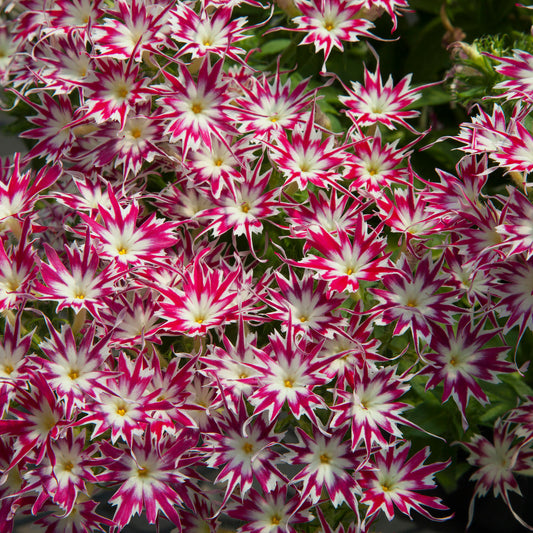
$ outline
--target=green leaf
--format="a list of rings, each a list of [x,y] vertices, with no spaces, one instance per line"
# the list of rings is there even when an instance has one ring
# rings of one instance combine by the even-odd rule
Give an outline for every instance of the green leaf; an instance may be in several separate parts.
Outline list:
[[[277,54],[285,50],[289,47],[292,42],[290,39],[284,38],[275,39],[266,43],[260,47],[258,54],[265,55],[270,55]]]

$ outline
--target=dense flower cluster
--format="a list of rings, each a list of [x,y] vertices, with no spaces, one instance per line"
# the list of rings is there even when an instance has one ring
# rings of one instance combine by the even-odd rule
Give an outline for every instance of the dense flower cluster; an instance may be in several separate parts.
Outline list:
[[[416,103],[426,87],[413,87],[410,77],[383,80],[379,62],[343,88],[337,102],[350,126],[341,134],[333,134],[319,105],[323,90],[333,82],[296,81],[274,61],[270,70],[250,67],[252,31],[280,30],[272,21],[289,20],[286,29],[324,55],[323,73],[329,57],[348,43],[374,38],[374,20],[387,16],[394,29],[409,6],[405,0],[297,0],[293,2],[152,0],[21,0],[0,2],[4,14],[0,27],[0,80],[15,109],[26,106],[30,126],[22,135],[33,142],[29,153],[2,160],[0,172],[0,309],[5,317],[0,352],[0,520],[8,532],[18,515],[29,514],[48,532],[120,531],[139,513],[152,525],[167,518],[179,532],[215,531],[232,518],[242,533],[283,533],[307,530],[366,532],[378,517],[416,512],[433,520],[446,520],[452,513],[434,492],[437,475],[452,462],[446,458],[430,459],[430,447],[415,447],[408,435],[421,434],[430,445],[440,437],[409,413],[428,396],[438,403],[453,400],[476,483],[473,500],[491,491],[511,506],[509,492],[520,493],[516,475],[533,469],[533,392],[495,420],[493,441],[478,433],[468,407],[491,402],[488,386],[517,375],[516,346],[525,333],[533,329],[533,208],[528,197],[533,160],[533,135],[526,120],[533,101],[530,72],[533,56],[520,51],[499,59],[498,71],[506,77],[492,115],[479,108],[453,139],[464,154],[454,173],[438,170],[439,182],[415,173],[409,158],[426,133],[418,131]],[[501,196],[485,193],[488,176],[500,169],[518,183]],[[105,499],[116,508],[113,516],[106,515],[97,504]],[[342,506],[350,518],[339,525],[335,512]],[[251,23],[241,10],[261,21]]]

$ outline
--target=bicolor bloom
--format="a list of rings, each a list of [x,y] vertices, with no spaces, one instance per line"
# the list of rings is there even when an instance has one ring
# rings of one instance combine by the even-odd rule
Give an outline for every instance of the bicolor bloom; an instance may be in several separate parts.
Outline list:
[[[432,388],[440,382],[444,382],[442,402],[447,401],[451,395],[462,413],[464,429],[469,426],[466,417],[466,409],[470,396],[475,397],[480,403],[488,403],[489,400],[477,380],[481,380],[493,383],[498,383],[497,374],[515,371],[514,365],[504,359],[509,351],[509,346],[486,346],[490,341],[498,336],[500,330],[488,330],[484,328],[486,321],[482,319],[475,325],[471,315],[465,314],[460,317],[456,326],[447,325],[443,328],[435,327],[430,341],[432,352],[424,355],[424,359],[429,364],[420,373],[430,376],[426,386],[426,390]]]
[[[280,487],[276,487],[273,491],[263,494],[258,493],[255,489],[251,489],[246,499],[241,503],[235,502],[226,512],[230,517],[245,521],[244,525],[239,529],[244,533],[297,533],[294,525],[307,522],[313,519],[309,509],[311,505],[310,501],[301,501],[299,495],[295,495],[287,501],[287,485]]]
[[[382,430],[391,435],[397,437],[403,436],[397,424],[405,425],[417,429],[421,429],[400,415],[411,406],[407,403],[396,401],[411,388],[401,377],[397,376],[395,367],[385,367],[371,370],[365,361],[360,367],[345,374],[346,384],[350,386],[351,390],[344,390],[334,389],[335,403],[331,408],[334,414],[330,423],[330,427],[350,430],[352,450],[356,450],[363,440],[368,457],[373,450],[373,444],[387,447],[387,441],[383,435]]]
[[[201,144],[211,146],[211,138],[217,138],[225,142],[224,135],[233,134],[234,129],[228,116],[229,109],[228,98],[226,88],[227,83],[222,76],[222,60],[217,61],[212,67],[208,58],[203,60],[196,81],[184,65],[180,65],[179,78],[163,70],[168,85],[153,90],[161,96],[156,102],[162,107],[162,114],[158,117],[165,121],[166,127],[164,133],[169,135],[171,142],[181,141],[183,148],[183,160],[187,158],[189,150],[199,148]]]
[[[379,511],[383,511],[389,521],[393,519],[395,512],[395,507],[411,518],[412,509],[433,521],[443,521],[449,519],[453,514],[439,518],[432,515],[427,508],[442,511],[449,510],[438,497],[419,493],[437,487],[433,476],[447,467],[451,461],[428,464],[424,464],[430,454],[429,447],[422,449],[409,458],[410,443],[395,443],[375,453],[371,464],[374,468],[361,469],[359,482],[363,490],[362,503],[369,506],[367,512],[367,518],[375,518]]]
[[[352,82],[352,89],[345,86],[348,96],[340,96],[339,100],[347,108],[346,113],[357,126],[369,126],[380,123],[392,130],[396,128],[395,124],[400,124],[414,134],[420,135],[406,120],[419,116],[419,110],[404,110],[421,97],[421,90],[429,86],[427,85],[414,88],[410,88],[411,78],[411,73],[401,79],[397,85],[393,85],[393,79],[389,76],[384,86],[381,77],[379,62],[373,74],[365,67],[363,85],[359,82]]]
[[[326,436],[320,433],[315,433],[314,437],[308,435],[300,427],[296,428],[298,440],[297,444],[288,443],[284,445],[291,451],[283,459],[290,464],[304,465],[303,469],[298,472],[291,480],[291,484],[301,485],[300,494],[301,499],[305,500],[309,497],[314,504],[320,500],[324,488],[326,489],[332,504],[336,507],[345,501],[358,515],[358,505],[356,496],[360,490],[353,474],[364,464],[364,451],[353,452],[348,441],[344,441],[345,428],[334,431],[331,436]]]
[[[335,139],[331,135],[323,141],[322,132],[314,126],[314,112],[312,112],[305,127],[297,124],[289,137],[286,131],[277,134],[272,142],[266,142],[272,160],[283,174],[286,179],[285,184],[296,181],[300,190],[304,190],[309,182],[321,188],[327,188],[332,184],[335,188],[335,183],[340,177],[339,170],[345,159],[346,154],[344,145],[335,146]]]
[[[246,52],[233,44],[249,37],[244,31],[251,29],[246,27],[247,17],[232,17],[233,11],[231,6],[226,5],[213,9],[202,8],[199,14],[189,6],[180,2],[170,15],[171,38],[178,43],[184,43],[178,52],[180,57],[189,53],[193,59],[213,54],[222,58],[226,56],[236,62],[244,63],[241,56]]]
[[[243,499],[252,486],[254,479],[259,483],[265,493],[271,492],[276,486],[288,483],[288,479],[276,468],[276,463],[280,461],[280,454],[274,448],[285,434],[274,433],[275,419],[267,421],[265,415],[256,417],[250,424],[243,399],[240,400],[236,414],[228,411],[223,418],[216,421],[218,431],[214,431],[209,434],[205,443],[205,450],[210,452],[205,464],[213,468],[218,468],[218,472],[215,482],[227,482],[221,509],[238,486],[240,495]]]
[[[93,316],[97,316],[99,311],[104,305],[104,297],[111,295],[115,290],[114,285],[120,274],[109,264],[100,270],[100,258],[88,237],[82,251],[76,243],[69,247],[65,245],[65,258],[68,268],[54,249],[45,243],[44,247],[48,262],[41,262],[41,275],[44,283],[35,283],[35,289],[41,298],[58,302],[57,311],[69,306],[78,312],[82,309],[87,309]]]
[[[113,520],[121,530],[136,515],[145,511],[148,522],[154,525],[160,512],[176,525],[180,525],[179,513],[175,506],[182,507],[184,500],[189,501],[187,476],[179,470],[197,461],[198,457],[189,453],[197,442],[197,432],[189,430],[182,430],[175,436],[168,436],[155,440],[149,431],[132,441],[129,448],[114,447],[107,440],[101,444],[102,462],[105,470],[97,476],[99,482],[121,483],[109,502],[117,508]]]
[[[179,242],[174,233],[177,224],[158,219],[154,213],[138,225],[141,209],[135,197],[126,207],[120,204],[112,189],[108,186],[108,194],[111,205],[111,210],[99,205],[98,212],[102,223],[84,213],[79,214],[89,227],[98,244],[98,250],[102,257],[114,261],[121,269],[129,264],[140,265],[144,263],[152,263],[160,261],[166,256],[164,250]]]
[[[208,329],[221,326],[237,320],[239,311],[245,303],[239,296],[237,280],[241,273],[240,269],[236,268],[232,270],[212,269],[201,260],[202,254],[198,254],[191,268],[183,271],[181,288],[156,288],[165,297],[160,303],[161,311],[157,314],[166,321],[162,326],[163,331],[186,334],[190,336],[205,335]]]
[[[393,335],[401,335],[410,329],[415,339],[422,339],[429,340],[431,336],[433,323],[452,324],[452,314],[462,311],[453,304],[457,296],[457,290],[441,292],[445,285],[446,279],[440,272],[440,262],[434,263],[429,252],[418,263],[414,274],[404,254],[398,262],[399,271],[388,276],[383,281],[386,289],[372,288],[368,290],[379,299],[379,303],[372,310],[376,317],[376,324],[389,324],[396,321]],[[414,343],[418,346],[418,340]]]
[[[267,412],[269,420],[276,419],[284,405],[287,404],[292,414],[298,419],[304,414],[318,427],[323,427],[314,410],[327,407],[323,398],[313,391],[315,387],[326,384],[329,379],[325,373],[329,360],[316,357],[319,346],[312,350],[308,350],[298,344],[293,331],[290,326],[284,339],[277,331],[271,335],[267,354],[257,353],[260,364],[251,366],[260,372],[261,376],[257,379],[258,385],[257,389],[248,399],[254,407],[254,415]]]
[[[492,442],[482,435],[477,434],[473,436],[469,442],[459,443],[466,448],[470,454],[467,460],[476,470],[470,479],[476,483],[469,510],[469,526],[473,518],[475,501],[478,496],[484,497],[491,489],[495,498],[501,496],[517,520],[524,526],[531,530],[516,513],[512,507],[510,496],[511,492],[522,494],[514,474],[522,472],[527,475],[533,469],[533,453],[529,447],[522,447],[524,443],[519,440],[519,436],[513,429],[511,424],[498,419],[494,425],[494,430]]]
[[[297,124],[303,123],[307,110],[311,105],[316,92],[308,89],[308,80],[304,80],[292,87],[289,79],[283,83],[281,79],[281,74],[278,68],[272,79],[264,75],[258,80],[252,77],[251,86],[242,84],[241,89],[244,94],[235,99],[236,108],[232,114],[238,123],[238,128],[241,133],[250,134],[255,138],[270,141],[276,134],[286,130],[293,131]]]
[[[297,26],[294,31],[307,33],[300,44],[314,44],[316,52],[324,51],[324,63],[321,70],[326,71],[326,62],[334,46],[342,52],[344,48],[342,42],[357,42],[362,37],[370,38],[374,37],[368,30],[374,27],[373,23],[359,16],[361,7],[358,3],[348,0],[296,0],[296,5],[303,15],[292,19]]]
[[[109,57],[118,60],[128,60],[132,58],[138,62],[142,61],[144,52],[156,52],[167,40],[164,30],[164,26],[167,21],[168,12],[172,4],[168,4],[166,9],[164,3],[160,5],[142,0],[118,0],[115,4],[116,10],[106,10],[106,14],[101,23],[93,24],[92,29],[92,37],[98,52],[98,56]]]
[[[329,290],[342,292],[347,290],[353,292],[358,290],[360,280],[375,281],[395,270],[387,257],[391,254],[384,255],[386,243],[379,235],[377,230],[370,231],[360,212],[354,220],[353,235],[353,241],[347,232],[339,229],[336,235],[332,235],[322,228],[308,230],[307,244],[320,252],[324,257],[309,253],[300,261],[286,260],[290,265],[308,268],[316,272],[316,276],[329,282]]]

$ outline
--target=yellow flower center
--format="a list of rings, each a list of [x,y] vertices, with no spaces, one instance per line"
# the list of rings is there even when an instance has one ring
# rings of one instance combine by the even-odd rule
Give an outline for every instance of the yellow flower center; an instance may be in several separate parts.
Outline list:
[[[126,412],[126,409],[123,407],[118,407],[116,411],[118,415],[123,416],[125,416]]]
[[[69,378],[73,380],[77,379],[79,376],[79,375],[78,371],[72,369],[68,375]]]
[[[271,519],[271,524],[274,525],[279,525],[281,521],[281,519],[278,515],[274,515]]]
[[[69,472],[74,468],[74,464],[70,461],[66,461],[62,466],[63,466],[63,470]]]
[[[127,251],[125,247],[123,247],[118,250],[119,255],[123,255],[127,254]]]
[[[323,464],[329,464],[331,459],[329,455],[330,454],[325,453],[320,455],[320,462]]]
[[[196,114],[200,114],[203,110],[203,108],[201,104],[199,103],[194,103],[191,107],[191,111]]]
[[[11,364],[7,364],[5,365],[4,366],[4,372],[8,375],[10,375],[14,370],[13,366],[9,365]]]
[[[251,443],[247,442],[243,444],[242,449],[246,454],[251,454],[253,450],[253,446]]]
[[[289,379],[286,379],[284,382],[285,387],[290,388],[292,388],[294,383],[293,380]]]

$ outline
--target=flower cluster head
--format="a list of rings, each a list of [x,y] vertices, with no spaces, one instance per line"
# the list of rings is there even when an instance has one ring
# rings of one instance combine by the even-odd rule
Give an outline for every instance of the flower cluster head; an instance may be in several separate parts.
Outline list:
[[[157,527],[170,523],[177,533],[222,530],[231,522],[239,533],[368,532],[379,516],[447,520],[453,514],[435,491],[439,474],[451,464],[455,440],[469,452],[475,498],[493,492],[511,506],[508,493],[520,491],[515,475],[531,472],[533,458],[533,393],[523,385],[520,401],[508,407],[495,401],[494,386],[518,383],[517,343],[533,330],[533,210],[528,194],[528,175],[533,169],[533,136],[528,118],[533,99],[528,70],[533,62],[524,51],[500,59],[500,101],[491,113],[480,107],[453,138],[464,155],[454,170],[437,170],[438,180],[417,171],[411,160],[427,131],[417,106],[428,85],[414,86],[410,75],[384,78],[382,63],[361,65],[362,78],[340,81],[342,95],[321,108],[336,80],[297,77],[277,41],[267,41],[276,29],[286,31],[299,53],[319,52],[323,76],[335,55],[379,36],[376,21],[382,15],[394,29],[409,6],[406,0],[185,1],[179,0],[56,1],[7,1],[0,22],[0,82],[4,107],[24,116],[29,152],[0,160],[0,514],[3,531],[11,531],[20,515],[30,515],[48,532],[126,531],[136,514]],[[521,184],[489,195],[485,190],[490,173],[509,173]],[[494,439],[481,435],[478,406],[494,404]],[[440,432],[424,415],[424,401],[454,421]],[[337,132],[326,114],[328,104],[343,127]],[[430,454],[433,441],[447,452]]]

